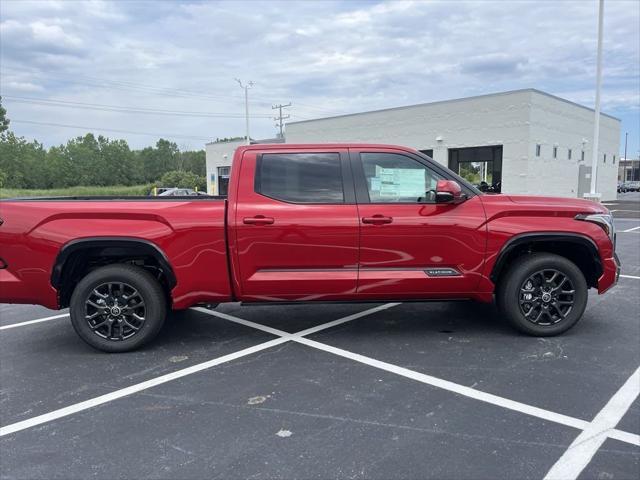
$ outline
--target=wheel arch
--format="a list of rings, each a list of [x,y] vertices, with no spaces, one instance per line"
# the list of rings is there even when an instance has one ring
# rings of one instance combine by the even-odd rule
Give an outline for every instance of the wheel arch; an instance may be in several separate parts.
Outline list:
[[[177,283],[175,274],[167,256],[161,248],[149,240],[133,237],[89,237],[70,241],[60,249],[53,266],[51,276],[51,284],[58,291],[60,307],[68,307],[70,298],[77,281],[89,272],[92,268],[117,263],[127,263],[140,266],[151,272],[159,281],[164,289],[168,301],[172,301],[170,293]]]
[[[597,287],[598,278],[602,275],[603,271],[602,263],[596,243],[588,237],[580,234],[560,232],[540,232],[520,234],[507,241],[502,248],[492,269],[490,276],[491,281],[497,285],[501,277],[507,270],[507,266],[516,258],[523,254],[540,252],[553,253],[564,257],[573,262],[582,272],[589,287]]]

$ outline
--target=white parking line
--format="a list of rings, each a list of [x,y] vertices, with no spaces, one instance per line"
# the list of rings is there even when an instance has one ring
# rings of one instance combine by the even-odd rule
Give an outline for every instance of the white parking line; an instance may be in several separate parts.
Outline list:
[[[303,337],[301,333],[309,334],[309,330],[319,331],[323,329],[310,329],[297,333],[292,334],[227,314],[199,308],[197,310],[205,313],[260,330],[267,331],[296,342],[371,366],[392,373],[465,396],[501,407],[567,426],[582,430],[586,429],[590,425],[588,421],[572,417],[488,393],[469,387],[401,367],[315,341]],[[618,440],[640,446],[640,436],[619,430],[612,429],[607,431],[607,435]],[[374,308],[365,312],[373,313]],[[365,315],[355,314],[358,318]]]
[[[577,478],[590,461],[607,438],[608,432],[616,426],[640,394],[640,368],[638,368],[585,429],[578,436],[546,475],[544,480],[572,480]]]
[[[192,310],[214,316],[269,333],[283,337],[297,337],[309,335],[338,325],[391,308],[401,303],[387,303],[351,315],[292,334],[281,330],[270,327],[224,313],[199,307],[192,308]]]
[[[635,227],[624,230],[622,230],[621,233],[626,233],[633,232],[637,230],[640,230],[640,226]]]
[[[220,357],[167,374],[103,395],[9,425],[0,428],[0,437],[36,426],[98,406],[118,399],[210,368],[272,347],[291,340],[291,335],[280,330],[270,328],[262,325],[260,330],[271,333],[280,337],[275,339]],[[350,320],[374,313],[398,304],[387,304],[314,327],[314,332],[319,331]],[[219,317],[246,325],[251,322],[217,312],[213,312],[199,308],[196,310],[214,314]]]
[[[621,274],[620,277],[622,278],[639,279],[640,279],[640,276],[627,275]]]
[[[272,347],[287,342],[288,338],[280,337],[230,354],[158,377],[100,396],[22,421],[0,428],[0,437],[52,421],[130,395],[182,377],[196,373],[214,366],[240,358]]]
[[[69,316],[68,312],[63,314],[61,314],[42,318],[23,322],[0,326],[0,330],[10,329],[29,325],[44,322],[53,320],[61,318],[68,317]]]

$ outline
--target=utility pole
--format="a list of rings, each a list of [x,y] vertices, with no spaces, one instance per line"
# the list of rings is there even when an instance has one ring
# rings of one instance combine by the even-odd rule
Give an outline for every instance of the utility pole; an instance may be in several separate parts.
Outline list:
[[[245,93],[245,106],[246,128],[246,144],[249,145],[250,143],[249,119],[249,112],[248,93],[248,89],[253,87],[254,83],[255,82],[249,81],[247,85],[243,85],[242,81],[236,77],[235,79],[238,83]]]
[[[278,117],[274,117],[274,120],[277,122],[275,127],[279,127],[279,138],[284,138],[283,131],[283,120],[290,118],[288,114],[283,116],[282,109],[289,107],[292,105],[290,101],[289,103],[285,105],[281,104],[272,106],[272,109],[278,109],[279,113]]]
[[[599,0],[598,36],[597,47],[596,87],[595,111],[594,128],[594,134],[592,158],[592,165],[590,191],[592,199],[597,199],[596,191],[597,187],[598,150],[599,146],[600,112],[600,97],[602,70],[602,52],[603,28],[604,0]]]

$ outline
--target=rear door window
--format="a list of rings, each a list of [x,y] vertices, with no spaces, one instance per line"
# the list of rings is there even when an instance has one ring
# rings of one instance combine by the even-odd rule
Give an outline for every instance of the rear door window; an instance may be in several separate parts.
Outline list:
[[[294,203],[344,203],[344,193],[340,155],[336,153],[264,153],[258,159],[256,168],[255,191],[260,194],[278,200]]]

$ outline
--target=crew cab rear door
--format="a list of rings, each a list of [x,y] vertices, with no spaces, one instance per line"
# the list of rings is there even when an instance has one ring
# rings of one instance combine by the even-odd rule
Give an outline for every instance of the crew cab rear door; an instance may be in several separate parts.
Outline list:
[[[284,149],[246,150],[242,158],[234,215],[235,255],[238,296],[242,301],[284,301],[339,300],[355,296],[357,283],[358,237],[359,222],[347,149]]]
[[[485,213],[479,198],[469,189],[469,198],[461,204],[436,204],[434,198],[436,184],[439,179],[449,178],[445,169],[416,154],[400,150],[380,148],[359,148],[350,150],[357,197],[360,226],[360,266],[357,296],[367,298],[441,298],[456,297],[473,292],[478,284],[484,260],[486,245]]]

